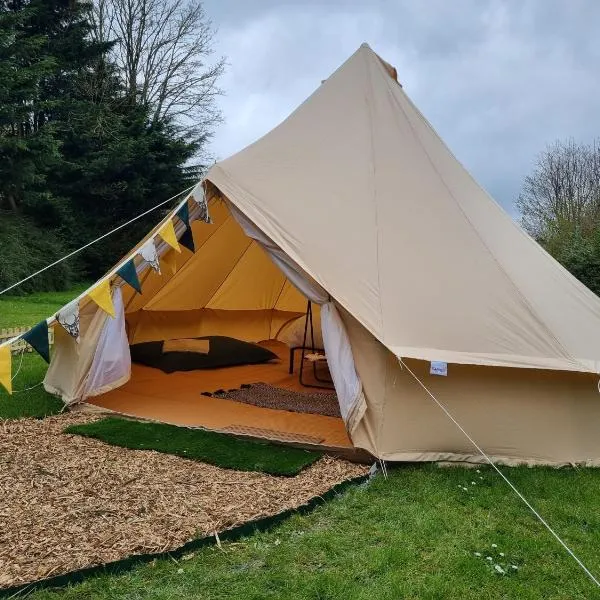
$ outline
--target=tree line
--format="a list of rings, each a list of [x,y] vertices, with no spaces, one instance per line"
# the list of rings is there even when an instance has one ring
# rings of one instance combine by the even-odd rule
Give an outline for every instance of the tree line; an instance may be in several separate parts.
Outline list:
[[[0,290],[196,182],[207,164],[210,135],[220,118],[215,102],[225,61],[212,58],[214,29],[198,0],[13,0],[0,0]],[[70,260],[33,279],[19,291],[61,289],[77,280],[98,278],[158,219],[154,213],[85,251],[77,260]]]

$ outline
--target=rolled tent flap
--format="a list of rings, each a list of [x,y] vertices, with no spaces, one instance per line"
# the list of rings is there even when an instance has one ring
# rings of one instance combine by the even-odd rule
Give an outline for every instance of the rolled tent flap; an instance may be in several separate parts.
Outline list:
[[[60,326],[54,326],[55,342],[50,364],[43,383],[46,391],[62,398],[63,402],[68,405],[81,400],[85,382],[97,348],[99,338],[106,322],[112,318],[92,301],[88,301],[87,303],[80,305],[80,338],[79,342]]]
[[[68,405],[82,400],[86,397],[104,392],[124,384],[129,378],[131,365],[128,341],[125,332],[124,308],[121,287],[114,290],[112,298],[117,316],[112,318],[92,301],[80,307],[80,343],[61,327],[55,327],[55,346],[50,365],[44,380],[44,387],[49,393],[59,396]]]
[[[321,306],[321,320],[324,346],[331,375],[334,382],[342,417],[349,432],[353,431],[364,415],[366,410],[366,401],[361,382],[357,374],[349,338],[344,324],[333,302],[329,302]]]
[[[83,391],[82,398],[98,395],[120,386],[127,382],[131,375],[131,358],[128,340],[126,332],[124,308],[121,287],[114,289],[113,302],[115,309],[115,317],[105,321]]]

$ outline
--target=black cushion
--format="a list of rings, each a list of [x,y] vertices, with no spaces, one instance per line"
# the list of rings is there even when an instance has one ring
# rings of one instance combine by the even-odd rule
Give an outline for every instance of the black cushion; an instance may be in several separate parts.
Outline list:
[[[261,364],[279,357],[269,350],[256,344],[251,343],[224,336],[206,336],[194,339],[209,340],[209,350],[207,354],[191,352],[162,352],[163,342],[161,341],[135,344],[130,347],[132,362],[160,369],[167,374],[177,371],[190,371],[200,369],[211,369],[250,364]]]

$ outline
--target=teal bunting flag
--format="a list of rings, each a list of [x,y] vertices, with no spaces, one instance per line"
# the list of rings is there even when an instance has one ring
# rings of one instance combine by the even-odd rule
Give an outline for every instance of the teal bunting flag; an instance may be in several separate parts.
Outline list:
[[[189,215],[189,208],[187,200],[181,207],[180,207],[176,213],[176,215],[185,225],[188,230],[190,226]]]
[[[179,240],[179,244],[189,249],[190,251],[195,252],[195,248],[191,226],[189,216],[189,208],[187,200],[176,212],[176,216],[186,225],[186,229],[182,235]]]
[[[22,339],[26,341],[33,349],[37,351],[44,360],[48,363],[50,363],[49,332],[48,325],[45,319],[37,324],[23,335]]]
[[[137,293],[141,294],[142,292],[141,285],[137,273],[134,261],[131,260],[126,263],[117,271],[117,275],[133,288]]]
[[[191,251],[191,252],[195,252],[195,248],[193,236],[192,229],[190,225],[188,226],[182,235],[179,239],[179,244],[185,247]]]

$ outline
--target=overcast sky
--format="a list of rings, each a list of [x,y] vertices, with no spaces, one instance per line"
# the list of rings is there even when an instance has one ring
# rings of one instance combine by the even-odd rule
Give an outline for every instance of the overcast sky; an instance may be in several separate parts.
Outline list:
[[[216,132],[211,152],[221,159],[243,148],[279,123],[364,42],[397,68],[399,80],[408,94],[471,173],[509,211],[536,156],[549,142],[571,136],[582,142],[600,136],[600,1],[592,0],[373,0],[366,2],[352,0],[205,0],[205,10],[218,29],[216,52],[226,57],[229,64],[221,83],[225,95],[220,102],[225,121]]]

